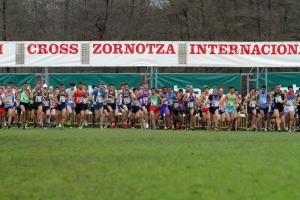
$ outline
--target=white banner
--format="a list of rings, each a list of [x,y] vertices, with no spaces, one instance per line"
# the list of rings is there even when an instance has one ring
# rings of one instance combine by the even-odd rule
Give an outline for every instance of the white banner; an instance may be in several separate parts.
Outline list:
[[[209,42],[193,41],[189,42],[185,41],[105,41],[52,41],[50,42],[20,41],[18,42],[0,42],[0,67],[98,67],[126,67],[148,66],[171,67],[300,67],[300,42]]]
[[[25,65],[30,66],[81,66],[81,58],[80,43],[76,42],[25,42]]]
[[[178,61],[178,42],[134,42],[130,41],[118,42],[107,42],[92,42],[90,50],[91,60],[90,64],[93,66],[101,65],[99,66],[133,66],[131,67],[140,66],[173,66],[177,65]]]
[[[16,59],[15,52],[15,44],[11,42],[0,42],[0,66],[13,66],[16,64],[15,57]]]
[[[300,42],[189,42],[188,49],[188,66],[196,66],[219,67],[300,67]]]

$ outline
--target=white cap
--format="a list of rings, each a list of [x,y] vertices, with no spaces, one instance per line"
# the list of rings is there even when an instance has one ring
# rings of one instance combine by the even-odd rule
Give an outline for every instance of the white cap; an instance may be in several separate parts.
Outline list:
[[[48,87],[47,84],[43,84],[43,88],[47,88]]]

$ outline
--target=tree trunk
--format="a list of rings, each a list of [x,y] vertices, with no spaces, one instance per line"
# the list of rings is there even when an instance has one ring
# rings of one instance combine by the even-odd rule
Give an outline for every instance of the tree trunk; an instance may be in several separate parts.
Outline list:
[[[68,34],[69,36],[68,31],[68,23],[69,19],[68,21],[69,13],[69,6],[70,0],[65,0],[64,3],[64,36],[67,40]]]
[[[237,20],[238,22],[237,13],[237,0],[234,0],[234,31],[233,36],[234,40],[238,40],[237,37]]]
[[[7,18],[6,14],[7,4],[7,0],[2,0],[2,23],[3,27],[2,32],[2,39],[3,41],[7,41],[7,23],[6,16]]]
[[[256,22],[258,34],[259,39],[261,40],[261,35],[262,37],[261,32],[261,26],[260,11],[260,0],[256,0]]]
[[[189,41],[191,36],[190,35],[189,20],[188,12],[188,8],[184,8],[183,11],[183,13],[185,21],[186,36],[187,41],[188,39]]]
[[[268,0],[268,4],[269,16],[269,23],[268,32],[269,40],[271,40],[272,34],[272,0]]]

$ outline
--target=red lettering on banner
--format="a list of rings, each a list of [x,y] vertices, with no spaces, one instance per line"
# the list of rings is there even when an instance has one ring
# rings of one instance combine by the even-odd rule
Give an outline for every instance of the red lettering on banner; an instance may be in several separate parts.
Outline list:
[[[38,45],[38,50],[37,54],[47,54],[47,49],[46,51],[47,45],[48,44],[38,44],[37,47]]]
[[[250,44],[246,45],[243,45],[242,43],[241,48],[241,54],[248,54],[246,55],[250,54],[250,47],[251,45]]]
[[[263,55],[267,55],[270,54],[270,45],[265,44],[261,46],[261,52]]]
[[[278,44],[277,51],[279,55],[283,55],[286,54],[287,50],[287,49],[286,45],[280,44],[279,46]]]
[[[208,47],[212,49],[211,50],[210,54],[216,54],[215,49],[219,46],[216,44],[209,44]]]
[[[116,44],[114,50],[113,54],[121,54],[122,52],[122,45],[120,44]]]
[[[134,54],[134,50],[135,44],[125,44],[125,48],[126,46],[125,50],[125,54]]]
[[[219,54],[227,54],[227,45],[225,44],[220,44],[219,47]]]
[[[101,44],[93,44],[93,54],[101,54]]]
[[[148,54],[154,54],[153,49],[154,47],[155,49],[155,44],[146,44],[146,46],[147,46],[149,50]]]
[[[207,44],[196,44],[198,45],[191,44],[191,53],[189,54],[206,54],[207,50]],[[197,51],[195,51],[195,45],[197,49]]]
[[[231,55],[238,54],[238,46],[236,44],[232,44],[230,45],[229,46],[229,53],[227,53]]]
[[[3,52],[3,48],[4,44],[0,44],[0,53],[2,56]]]
[[[294,55],[298,54],[298,46],[300,45],[295,44],[293,45],[288,45],[288,53],[286,53],[290,55]]]
[[[111,54],[112,50],[112,46],[108,44],[104,44],[102,50],[103,48],[103,53],[106,54]]]
[[[213,43],[209,44],[190,44],[190,49],[189,53],[193,55],[194,54],[206,55],[207,54],[214,55],[212,54],[227,55],[299,55],[300,53],[299,45],[297,44],[276,44],[262,43],[240,44],[228,44],[216,43]]]
[[[176,54],[174,47],[172,44],[169,44],[167,50],[166,54]]]
[[[30,44],[29,46],[28,44],[27,51],[29,54],[35,54],[36,53],[35,46],[37,45],[34,44]]]
[[[61,54],[78,54],[79,51],[78,44],[30,44],[27,46],[27,50],[28,54],[32,54],[45,55],[50,54],[54,55]]]
[[[69,53],[72,54],[78,54],[79,51],[78,44],[70,44],[69,49]]]
[[[136,47],[136,52],[139,54],[144,54],[146,50],[145,46],[142,44],[137,44]]]
[[[253,47],[253,49],[251,53],[253,55],[261,55],[260,49],[258,45],[256,43]]]
[[[169,45],[163,44],[146,44],[142,43],[134,44],[113,44],[107,43],[105,44],[93,44],[93,54],[155,54],[159,55],[164,54],[176,54],[173,44],[167,44]]]
[[[164,49],[164,45],[162,44],[157,44],[158,47],[157,54],[164,54],[163,47]]]

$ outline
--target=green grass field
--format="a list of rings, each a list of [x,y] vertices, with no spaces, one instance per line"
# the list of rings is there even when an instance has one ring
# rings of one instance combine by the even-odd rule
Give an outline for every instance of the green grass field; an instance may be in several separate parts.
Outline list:
[[[111,130],[87,129],[66,129],[62,131],[58,129],[44,130],[37,129],[21,130],[15,129],[11,130],[0,130],[0,200],[13,199],[27,200],[40,199],[67,199],[71,200],[84,199],[132,200],[183,199],[227,200],[240,199],[268,199],[273,200],[300,199],[300,134],[296,133],[292,135],[285,133],[257,133],[241,132],[241,133],[186,131],[179,132],[167,131],[123,130],[119,129]]]

